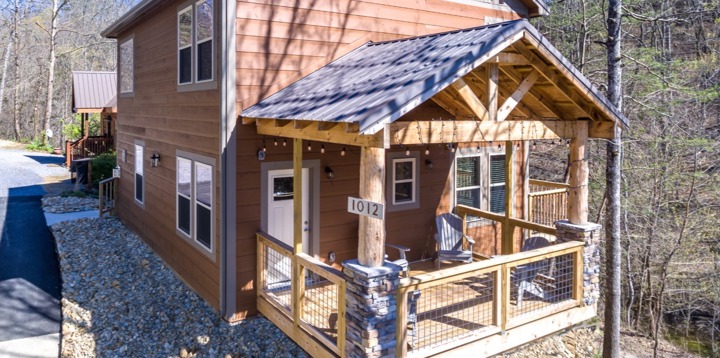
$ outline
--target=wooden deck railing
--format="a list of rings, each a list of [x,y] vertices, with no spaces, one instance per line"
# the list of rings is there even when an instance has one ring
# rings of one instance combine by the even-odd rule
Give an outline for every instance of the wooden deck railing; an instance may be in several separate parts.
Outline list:
[[[556,228],[553,226],[541,224],[522,219],[512,218],[506,218],[504,215],[478,209],[462,205],[455,206],[455,213],[463,219],[463,225],[464,227],[468,216],[474,216],[486,219],[500,223],[503,231],[508,230],[513,233],[516,228],[527,229],[536,232],[552,235],[556,235]]]
[[[100,181],[99,186],[99,217],[102,218],[105,213],[114,212],[116,197],[117,199],[117,192],[118,178],[113,177]]]
[[[398,311],[397,330],[397,357],[426,357],[481,340],[490,336],[581,305],[582,301],[582,242],[568,242],[536,250],[497,257],[487,260],[402,279],[397,294]]]
[[[569,185],[564,183],[559,183],[537,180],[529,180],[530,192],[528,195],[528,207],[529,221],[539,224],[550,226],[556,221],[567,218],[568,198]]]
[[[326,355],[328,351],[340,357],[344,356],[346,332],[345,302],[346,296],[346,284],[343,273],[306,254],[293,255],[291,247],[264,233],[257,233],[258,258],[257,263],[257,282],[258,310],[313,355]],[[311,343],[312,338],[323,345],[327,351],[317,349],[317,344]],[[293,277],[305,278],[293,281]]]
[[[79,139],[73,142],[67,140],[65,146],[66,159],[65,163],[67,168],[69,168],[73,160],[92,157],[108,152],[113,148],[113,137],[97,136],[88,136]]]

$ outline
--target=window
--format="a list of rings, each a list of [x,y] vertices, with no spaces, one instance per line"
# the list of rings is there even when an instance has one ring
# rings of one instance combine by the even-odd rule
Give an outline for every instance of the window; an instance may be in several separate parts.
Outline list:
[[[505,162],[505,155],[490,155],[490,201],[489,208],[491,212],[498,213],[505,213],[505,193],[506,189],[505,184],[506,179]]]
[[[416,162],[415,158],[406,158],[402,159],[395,159],[392,161],[393,179],[393,183],[392,187],[393,191],[392,199],[393,205],[397,205],[414,203],[416,194],[415,181],[415,168]]]
[[[178,85],[188,85],[212,81],[214,72],[214,47],[213,40],[214,36],[213,5],[213,0],[200,0],[180,8],[178,14]]]
[[[385,197],[387,198],[386,203],[386,211],[390,212],[394,211],[415,209],[420,207],[419,192],[419,169],[417,164],[419,159],[419,152],[412,152],[408,153],[404,150],[396,152],[388,152],[386,164],[387,169],[385,186],[386,190]]]
[[[209,252],[213,252],[213,167],[211,159],[184,152],[178,150],[177,161],[177,194],[176,206],[177,230],[186,238]]]
[[[130,38],[120,44],[120,49],[119,53],[120,59],[120,93],[122,94],[134,92],[134,39]]]
[[[505,212],[506,175],[505,168],[505,154],[495,154],[493,148],[486,148],[480,153],[475,149],[467,149],[456,158],[455,167],[455,205],[463,205],[500,214]],[[469,219],[475,221],[480,220],[477,216]]]
[[[144,162],[143,158],[144,152],[144,144],[136,143],[135,146],[135,186],[134,184],[135,200],[136,202],[142,205],[144,202],[144,168],[143,166]]]

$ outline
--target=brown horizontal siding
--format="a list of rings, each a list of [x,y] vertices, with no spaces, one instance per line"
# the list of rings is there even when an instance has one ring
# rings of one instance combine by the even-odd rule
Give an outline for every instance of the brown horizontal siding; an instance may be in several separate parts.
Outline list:
[[[177,79],[176,6],[182,2],[177,1],[122,35],[120,39],[134,34],[134,92],[131,97],[123,96],[118,97],[117,142],[118,150],[126,150],[127,162],[118,161],[122,169],[117,215],[134,231],[189,285],[214,307],[219,308],[220,257],[218,251],[220,247],[219,236],[220,211],[219,132],[219,90],[188,92],[177,92]],[[189,243],[176,232],[176,149],[183,150],[216,159],[214,211],[215,217],[214,260]],[[134,203],[134,144],[137,139],[145,142],[144,174],[145,188],[144,208]],[[157,150],[161,157],[158,167],[152,168],[148,162],[153,150]]]

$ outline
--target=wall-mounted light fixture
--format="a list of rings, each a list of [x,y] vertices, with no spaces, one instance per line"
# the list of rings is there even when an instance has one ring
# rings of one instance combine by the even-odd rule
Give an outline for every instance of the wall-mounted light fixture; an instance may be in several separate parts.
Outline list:
[[[425,164],[427,169],[432,170],[434,166],[433,161],[429,158],[425,160]]]
[[[157,167],[159,163],[160,157],[160,156],[157,150],[153,150],[152,156],[150,157],[151,161],[151,166],[153,167]]]
[[[332,168],[328,166],[326,166],[325,169],[326,177],[329,179],[333,179],[335,178],[335,174]]]

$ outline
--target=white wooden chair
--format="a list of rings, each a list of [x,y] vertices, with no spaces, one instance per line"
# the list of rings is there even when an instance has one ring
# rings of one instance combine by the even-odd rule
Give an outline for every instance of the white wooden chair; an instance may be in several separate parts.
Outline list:
[[[445,213],[436,217],[437,234],[434,236],[438,247],[438,252],[437,269],[440,270],[441,261],[445,260],[452,261],[459,261],[469,263],[473,261],[472,247],[475,242],[473,239],[463,234],[463,222],[460,217],[452,213]],[[468,241],[468,249],[463,249],[463,241]]]

